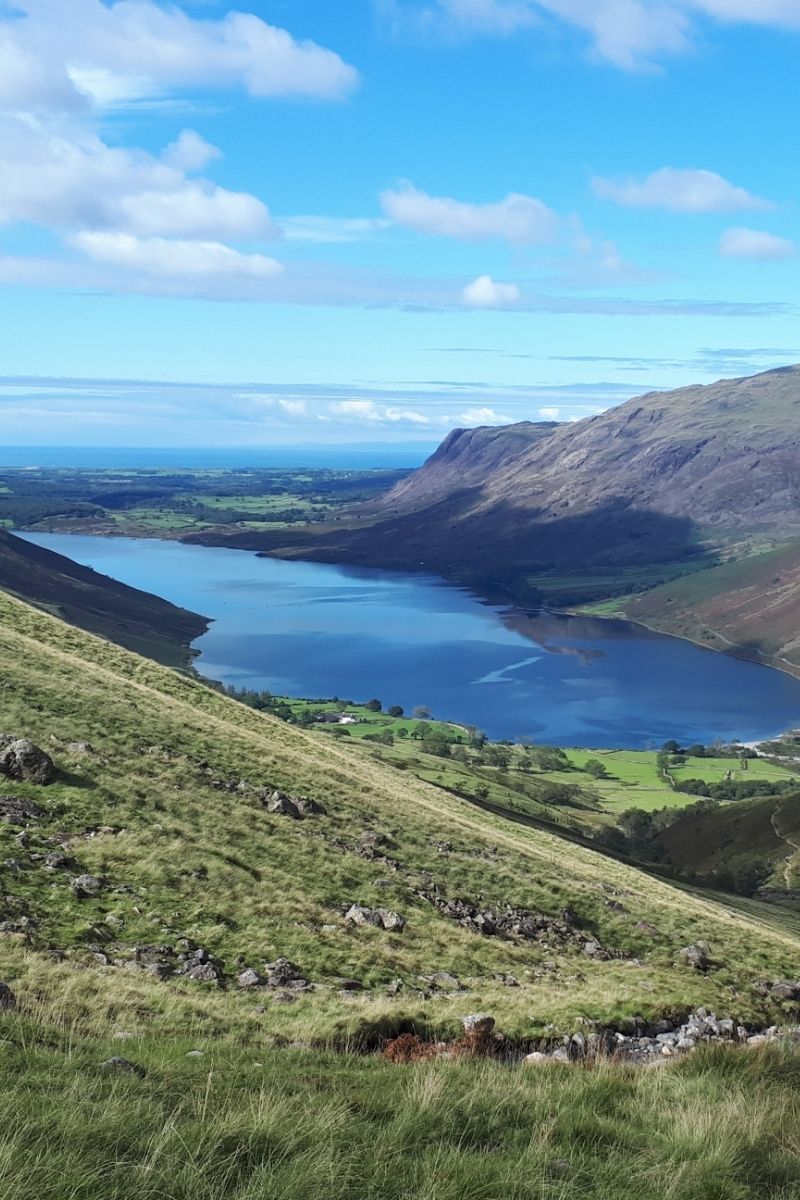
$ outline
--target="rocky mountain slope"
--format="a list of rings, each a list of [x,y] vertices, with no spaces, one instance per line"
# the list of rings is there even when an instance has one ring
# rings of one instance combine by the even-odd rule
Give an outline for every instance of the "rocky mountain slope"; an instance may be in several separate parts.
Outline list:
[[[201,616],[177,607],[158,597],[137,590],[0,529],[0,588],[51,612],[80,628],[102,635],[124,646],[169,665],[184,666],[192,660],[188,645],[207,629],[208,622]]]
[[[68,1004],[72,1026],[220,1031],[257,1036],[374,1040],[390,1030],[451,1028],[465,1012],[489,1012],[511,1037],[534,1037],[547,1024],[572,1033],[578,1021],[619,1022],[635,1013],[650,1021],[705,1005],[721,1014],[762,1023],[781,1015],[763,981],[800,978],[800,942],[788,915],[752,903],[749,916],[547,832],[510,823],[368,756],[244,707],[197,682],[82,632],[8,596],[0,596],[0,728],[8,731],[0,746],[0,920],[4,983],[53,1014]]]

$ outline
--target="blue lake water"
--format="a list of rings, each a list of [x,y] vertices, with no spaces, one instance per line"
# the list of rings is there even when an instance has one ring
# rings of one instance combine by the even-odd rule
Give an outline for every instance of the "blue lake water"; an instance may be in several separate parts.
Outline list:
[[[27,533],[25,537],[110,576],[213,618],[211,630],[197,641],[199,671],[227,684],[304,697],[380,698],[385,705],[428,706],[435,716],[481,727],[494,739],[528,737],[543,743],[636,748],[652,746],[673,737],[683,742],[763,738],[800,724],[800,680],[623,622],[545,614],[534,616],[485,604],[470,594],[432,577],[261,558],[246,552],[152,540]]]

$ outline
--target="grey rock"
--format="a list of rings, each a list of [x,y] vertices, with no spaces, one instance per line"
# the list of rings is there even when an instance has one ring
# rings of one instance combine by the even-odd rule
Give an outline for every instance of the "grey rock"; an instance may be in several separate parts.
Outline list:
[[[354,992],[364,990],[364,984],[358,980],[347,978],[343,978],[335,980],[335,986],[342,991],[347,992]]]
[[[267,977],[266,985],[271,988],[279,989],[290,988],[294,990],[303,990],[311,986],[300,968],[285,957],[282,957],[273,962],[264,964]]]
[[[679,957],[683,959],[687,966],[705,973],[710,968],[710,961],[708,955],[708,946],[703,942],[697,942],[683,948],[679,953]]]
[[[120,1072],[134,1075],[143,1079],[146,1075],[145,1069],[139,1065],[135,1064],[121,1056],[114,1056],[104,1061],[101,1065],[101,1070],[108,1073]]]
[[[387,985],[386,994],[393,997],[398,995],[403,988],[403,981],[397,977]]]
[[[323,816],[327,815],[327,809],[320,803],[312,799],[305,797],[295,799],[295,804],[300,813],[304,816]]]
[[[605,956],[605,952],[600,942],[596,939],[591,939],[584,942],[582,948],[583,955],[593,958],[601,958]]]
[[[60,851],[55,851],[45,856],[44,865],[46,870],[53,871],[66,868],[71,866],[73,861],[68,855]]]
[[[33,802],[21,797],[0,796],[0,820],[11,824],[20,825],[26,824],[30,821],[42,818],[45,814],[45,810]]]
[[[769,994],[771,998],[781,1001],[793,1001],[800,998],[800,984],[787,980],[779,980],[772,983],[769,988]]]
[[[94,748],[89,741],[77,741],[71,742],[66,745],[66,751],[76,754],[89,754],[94,753]]]
[[[489,1014],[483,1013],[471,1014],[462,1018],[462,1023],[466,1034],[470,1035],[472,1034],[487,1035],[494,1029],[495,1023],[495,1018]]]
[[[290,1005],[297,1002],[297,995],[291,992],[284,991],[276,993],[273,999],[273,1004]]]
[[[406,921],[404,917],[394,911],[381,908],[377,910],[378,915],[383,929],[389,932],[402,932],[406,925]]]
[[[368,908],[357,904],[352,904],[343,916],[346,922],[359,926],[372,925],[376,927],[382,927],[382,923],[377,910]]]
[[[301,813],[296,803],[288,796],[278,791],[271,794],[266,803],[267,811],[274,814],[286,816],[292,819],[297,820],[301,819]]]
[[[462,990],[462,985],[458,978],[448,972],[438,972],[431,976],[427,977],[427,981],[434,990],[444,992],[456,992]]]
[[[247,990],[259,987],[266,986],[267,980],[258,971],[249,968],[242,971],[237,977],[236,983],[240,989]]]
[[[149,964],[146,968],[146,972],[160,980],[164,980],[168,978],[174,973],[173,968],[170,964],[162,962],[155,962]]]
[[[186,973],[187,977],[197,982],[208,983],[219,985],[221,976],[219,969],[210,962],[203,962],[190,967]]]
[[[17,1006],[17,1002],[15,994],[5,982],[0,982],[0,1011],[14,1011]]]
[[[76,896],[80,899],[89,898],[98,895],[102,888],[102,883],[98,878],[88,874],[84,874],[73,879],[70,885]]]
[[[52,782],[55,776],[55,768],[52,760],[47,753],[27,738],[22,738],[13,741],[0,750],[0,774],[17,781],[26,782],[44,786]]]

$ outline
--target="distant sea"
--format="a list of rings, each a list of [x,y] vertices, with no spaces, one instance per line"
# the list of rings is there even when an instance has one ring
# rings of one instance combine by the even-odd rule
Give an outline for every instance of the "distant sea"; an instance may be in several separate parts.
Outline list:
[[[262,447],[216,447],[146,448],[55,446],[0,446],[0,468],[94,468],[98,469],[171,468],[300,468],[307,467],[337,469],[410,468],[419,466],[436,449],[434,444],[361,443],[350,444]]]

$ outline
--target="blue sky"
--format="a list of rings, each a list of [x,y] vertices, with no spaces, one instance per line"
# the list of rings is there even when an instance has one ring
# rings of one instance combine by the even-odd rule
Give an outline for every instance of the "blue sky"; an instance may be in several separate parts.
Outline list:
[[[245,0],[164,4],[151,0],[0,0],[0,345],[0,439],[6,444],[254,445],[359,441],[437,442],[452,426],[588,416],[638,392],[748,373],[800,359],[797,298],[799,236],[797,148],[800,0],[502,0]]]

